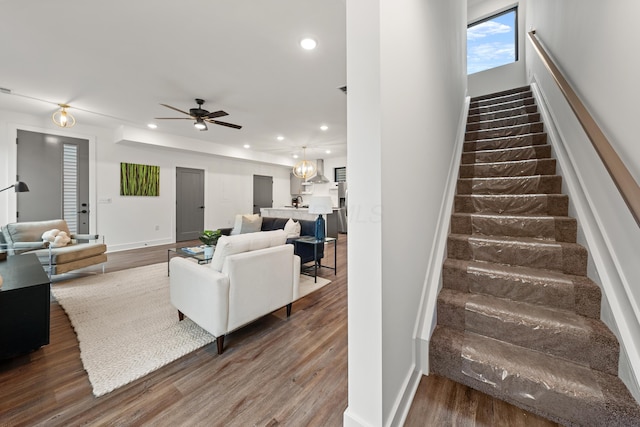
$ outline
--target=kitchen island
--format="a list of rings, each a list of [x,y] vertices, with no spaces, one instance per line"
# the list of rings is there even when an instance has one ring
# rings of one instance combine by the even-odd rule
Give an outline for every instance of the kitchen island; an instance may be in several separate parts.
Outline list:
[[[310,214],[307,207],[302,207],[298,208],[285,206],[284,207],[268,208],[260,208],[262,218],[263,217],[290,218],[294,220],[308,220],[315,221],[319,215],[315,214]],[[338,208],[333,208],[333,213],[325,215],[326,231],[326,236],[331,237],[338,238],[338,218]]]

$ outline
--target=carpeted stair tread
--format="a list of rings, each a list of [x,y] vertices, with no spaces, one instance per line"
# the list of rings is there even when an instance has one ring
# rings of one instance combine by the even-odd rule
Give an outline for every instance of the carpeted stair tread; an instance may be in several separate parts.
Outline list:
[[[487,163],[463,164],[460,167],[459,178],[488,177],[507,177],[520,176],[543,175],[556,175],[556,159],[533,159],[531,160],[505,161],[501,162]]]
[[[470,107],[469,115],[474,115],[487,113],[491,113],[496,111],[507,110],[528,105],[536,104],[534,98],[523,98],[521,99],[513,100],[500,103],[476,107]]]
[[[526,98],[530,98],[534,95],[531,90],[527,90],[506,94],[505,94],[488,98],[480,99],[474,99],[470,100],[470,107],[473,108],[496,104],[503,104],[503,103],[521,99]]]
[[[462,178],[458,179],[457,184],[457,194],[461,195],[468,194],[496,195],[534,194],[561,194],[562,180],[561,176],[557,175],[531,175],[529,176],[503,177],[484,177]]]
[[[450,234],[447,241],[447,248],[448,256],[457,259],[480,261],[511,265],[515,265],[559,271],[566,274],[585,275],[587,264],[587,251],[583,246],[574,243],[552,242],[538,239],[513,237],[489,236],[472,236],[464,234]]]
[[[547,143],[547,133],[542,132],[541,132],[527,134],[503,138],[497,138],[472,141],[465,141],[463,147],[463,152],[503,149],[509,148],[524,147],[535,145],[543,145]]]
[[[601,322],[579,315],[574,312],[479,294],[466,293],[444,288],[438,296],[438,317],[440,325],[463,331],[467,331],[542,352],[613,375],[617,375],[619,351],[617,339]]]
[[[467,123],[471,123],[489,120],[493,120],[521,115],[528,114],[536,113],[538,110],[537,105],[533,104],[528,105],[520,106],[509,109],[500,110],[498,111],[481,113],[473,114],[468,115],[467,119]]]
[[[540,122],[540,113],[529,113],[531,114],[526,114],[497,119],[484,120],[473,122],[467,122],[466,129],[467,132],[474,131],[491,129],[495,128],[516,126],[523,124]]]
[[[484,163],[488,163],[504,161],[523,160],[546,158],[551,158],[551,146],[547,144],[543,145],[538,145],[491,150],[485,150],[465,152],[462,155],[462,164]]]
[[[568,216],[568,196],[563,194],[525,194],[507,195],[503,194],[495,195],[471,194],[469,195],[456,195],[454,199],[454,212],[481,213],[529,214],[541,214],[555,216]]]
[[[554,271],[527,267],[502,265],[483,262],[449,258],[445,260],[443,272],[443,287],[460,291],[488,295],[555,308],[572,311],[583,316],[598,319],[600,315],[601,292],[599,287],[588,278],[584,276],[569,275]]]
[[[458,234],[493,236],[502,236],[525,237],[554,241],[576,243],[577,221],[570,217],[559,217],[540,215],[511,215],[480,213],[453,213],[451,221],[451,233]]]
[[[637,426],[640,419],[639,407],[618,378],[556,357],[473,333],[457,331],[443,326],[437,326],[432,336],[430,371],[449,378],[559,423],[569,426]]]
[[[465,141],[472,141],[516,136],[534,133],[539,133],[544,131],[544,127],[541,121],[536,123],[529,123],[518,125],[472,131],[467,131],[465,134]]]
[[[513,94],[518,94],[532,91],[530,85],[519,87],[505,90],[484,95],[479,95],[471,98],[470,101],[471,103],[485,100],[498,98],[506,96]]]

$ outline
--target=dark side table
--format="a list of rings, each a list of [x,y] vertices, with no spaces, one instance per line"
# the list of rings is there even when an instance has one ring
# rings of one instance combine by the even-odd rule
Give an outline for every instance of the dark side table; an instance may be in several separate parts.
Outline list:
[[[333,237],[327,237],[324,239],[317,240],[314,236],[303,236],[293,241],[295,247],[297,252],[297,245],[302,244],[313,245],[314,251],[314,259],[313,272],[314,282],[317,282],[317,272],[318,268],[326,268],[334,270],[334,275],[337,275],[337,239]],[[334,262],[333,267],[324,265],[321,264],[321,260],[319,260],[317,255],[318,247],[327,243],[330,243],[333,242],[334,248]],[[312,275],[304,271],[300,271],[304,274]]]
[[[9,358],[35,350],[49,343],[50,321],[50,281],[41,264],[35,254],[13,255],[0,262],[0,274],[4,280],[0,290],[0,359]]]

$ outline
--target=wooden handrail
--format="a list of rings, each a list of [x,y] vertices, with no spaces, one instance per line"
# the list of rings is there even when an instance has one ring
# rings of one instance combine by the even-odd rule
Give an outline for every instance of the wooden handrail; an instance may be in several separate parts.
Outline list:
[[[544,49],[535,35],[535,30],[528,32],[529,38],[544,64],[561,90],[609,173],[639,226],[640,226],[640,187],[613,148],[604,134],[564,76]]]

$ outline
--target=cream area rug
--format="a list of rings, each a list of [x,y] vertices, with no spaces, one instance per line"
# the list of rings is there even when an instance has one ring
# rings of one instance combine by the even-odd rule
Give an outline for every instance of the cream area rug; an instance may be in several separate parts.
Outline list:
[[[215,340],[213,336],[187,318],[179,323],[176,309],[171,305],[169,297],[169,281],[166,262],[117,272],[79,278],[52,284],[52,293],[68,315],[78,338],[82,362],[87,373],[95,396],[99,397],[135,380]],[[318,277],[317,284],[310,276],[300,275],[300,292],[302,297],[326,285],[331,281]]]

